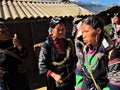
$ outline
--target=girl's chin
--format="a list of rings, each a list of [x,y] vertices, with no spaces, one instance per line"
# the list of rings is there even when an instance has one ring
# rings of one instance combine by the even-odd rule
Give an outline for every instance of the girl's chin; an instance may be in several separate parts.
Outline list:
[[[85,45],[89,46],[90,44],[89,43],[85,43]]]

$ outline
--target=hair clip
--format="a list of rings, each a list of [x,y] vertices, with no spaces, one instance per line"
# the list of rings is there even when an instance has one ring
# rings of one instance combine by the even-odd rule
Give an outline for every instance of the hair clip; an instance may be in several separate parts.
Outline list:
[[[52,17],[51,22],[58,23],[61,21],[61,18],[57,17],[54,18],[53,19]]]
[[[114,13],[114,16],[118,16],[118,13]]]

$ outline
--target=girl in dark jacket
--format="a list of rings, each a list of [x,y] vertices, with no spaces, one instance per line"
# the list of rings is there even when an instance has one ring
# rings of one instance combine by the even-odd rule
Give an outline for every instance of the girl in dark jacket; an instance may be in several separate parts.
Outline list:
[[[108,69],[108,54],[111,49],[113,49],[114,45],[110,38],[109,38],[104,34],[103,25],[102,21],[97,17],[95,16],[91,16],[83,20],[81,28],[82,30],[83,41],[85,44],[83,52],[82,68],[83,70],[83,83],[82,90],[99,90],[106,89],[106,87],[109,82],[107,75]]]
[[[47,81],[47,90],[74,90],[75,80],[75,76],[74,72],[76,60],[73,46],[71,41],[66,39],[65,36],[66,32],[65,23],[63,19],[58,17],[54,17],[56,18],[52,18],[50,24],[50,31],[49,36],[45,42],[43,46],[41,49],[39,57],[39,73],[41,74],[46,73]]]

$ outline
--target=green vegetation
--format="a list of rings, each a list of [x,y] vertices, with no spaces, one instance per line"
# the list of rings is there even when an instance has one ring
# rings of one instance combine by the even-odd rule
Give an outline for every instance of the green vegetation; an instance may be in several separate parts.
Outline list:
[[[105,31],[107,35],[109,35],[111,28],[111,24],[107,24],[109,25],[105,25],[104,28]]]

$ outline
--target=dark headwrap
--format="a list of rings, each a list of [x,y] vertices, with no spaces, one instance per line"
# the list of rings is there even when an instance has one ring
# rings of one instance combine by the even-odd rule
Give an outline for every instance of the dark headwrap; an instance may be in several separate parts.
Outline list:
[[[60,17],[55,17],[51,19],[50,23],[50,27],[53,28],[57,25],[57,24],[62,23],[65,25],[65,19]]]

